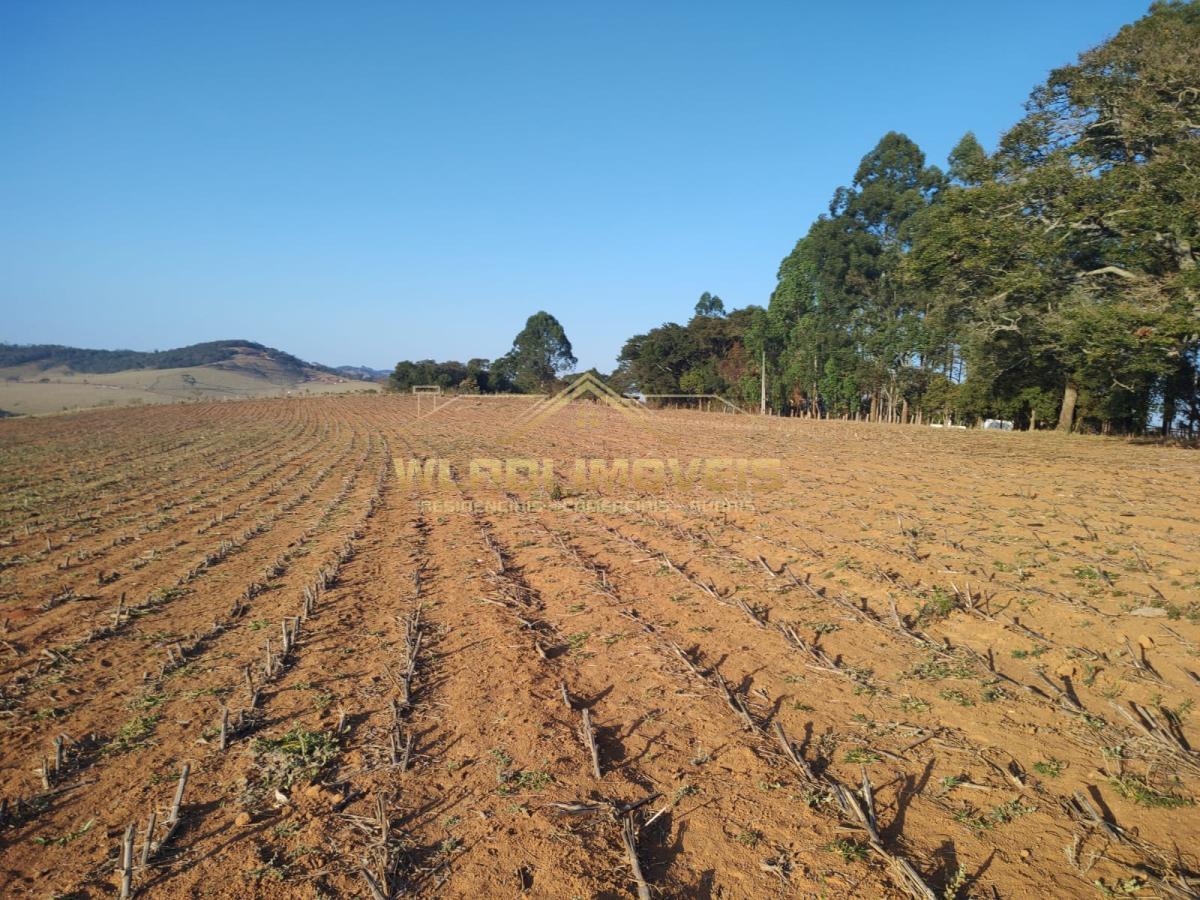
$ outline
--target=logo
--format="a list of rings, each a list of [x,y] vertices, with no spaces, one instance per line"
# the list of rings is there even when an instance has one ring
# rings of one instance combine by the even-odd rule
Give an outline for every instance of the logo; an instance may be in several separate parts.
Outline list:
[[[627,490],[641,497],[684,491],[751,493],[778,488],[782,475],[780,458],[688,456],[686,444],[689,432],[675,421],[661,420],[640,401],[620,394],[588,371],[554,395],[464,395],[450,399],[410,423],[411,447],[427,446],[429,454],[395,462],[397,476],[419,490],[457,489],[460,484],[473,490],[506,491],[516,495],[540,495],[571,498],[572,503],[590,502],[594,494],[605,501]],[[452,462],[445,451],[463,440],[468,423],[457,421],[449,444],[435,449],[428,440],[438,434],[414,427],[455,405],[486,398],[528,403],[499,429],[473,435],[491,453],[506,445],[517,451],[509,455],[475,455]],[[586,434],[600,432],[607,438],[616,423],[630,423],[637,431],[654,433],[658,441],[625,438],[642,452],[637,456],[602,458],[596,456],[556,459],[539,452],[536,445],[539,434],[570,435],[573,430],[584,435],[583,445],[587,446]]]
[[[554,395],[539,401],[515,419],[508,431],[514,434],[524,434],[537,427],[547,425],[552,418],[572,409],[572,404],[579,403],[586,412],[586,403],[615,410],[631,421],[649,427],[654,427],[652,415],[641,403],[618,393],[590,372],[585,372],[565,388]]]

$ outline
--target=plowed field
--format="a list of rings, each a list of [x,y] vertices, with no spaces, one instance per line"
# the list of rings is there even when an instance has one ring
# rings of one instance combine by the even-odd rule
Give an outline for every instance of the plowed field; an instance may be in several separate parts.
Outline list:
[[[1200,884],[1200,513],[1200,466],[1193,452],[1086,437],[953,431],[682,412],[641,413],[578,401],[530,421],[528,399],[468,399],[349,396],[116,410],[0,423],[0,893],[7,896],[117,897],[125,872],[134,896],[751,897],[1191,897]],[[514,458],[538,462],[535,477],[481,478]],[[771,478],[745,477],[744,460],[779,460]],[[577,462],[611,479],[573,479]]]

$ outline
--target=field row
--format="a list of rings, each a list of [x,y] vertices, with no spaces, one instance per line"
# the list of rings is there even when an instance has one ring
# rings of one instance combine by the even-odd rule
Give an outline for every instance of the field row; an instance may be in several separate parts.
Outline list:
[[[1189,502],[1200,480],[1188,453],[1099,441],[667,412],[642,416],[580,402],[524,428],[525,400],[460,400],[431,411],[407,397],[339,397],[130,410],[4,424],[0,438],[6,496],[0,576],[0,725],[0,871],[12,892],[108,896],[122,884],[154,895],[565,896],[999,896],[1196,895],[1199,843],[1195,699],[1200,695],[1200,522]],[[630,480],[580,486],[569,477],[577,460],[778,459],[779,483],[680,484],[663,490]],[[551,461],[554,476],[528,482],[471,478],[471,459]],[[452,463],[448,480],[409,477],[434,458]]]

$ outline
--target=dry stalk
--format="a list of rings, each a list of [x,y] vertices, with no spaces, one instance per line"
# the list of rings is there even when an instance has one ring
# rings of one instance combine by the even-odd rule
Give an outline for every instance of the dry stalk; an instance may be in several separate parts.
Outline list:
[[[135,824],[131,823],[127,828],[124,834],[121,850],[121,873],[120,900],[128,900],[132,897],[133,889],[133,866],[135,833],[136,829]]]
[[[145,836],[144,837],[140,859],[140,865],[143,869],[148,865],[152,855],[153,849],[153,837],[157,821],[157,812],[152,808],[149,813]]]
[[[649,886],[643,874],[637,853],[633,813],[631,810],[624,817],[622,827],[622,838],[630,864],[632,875],[637,885],[638,900],[651,900],[651,894]]]
[[[787,737],[780,722],[776,719],[773,724],[774,730],[784,752],[789,761],[799,770],[808,782],[816,784],[816,777],[807,761],[798,753]]]
[[[746,729],[754,732],[757,727],[741,696],[733,693],[719,671],[720,670],[713,669],[720,690],[726,702],[733,711],[741,718]]]
[[[183,798],[190,772],[190,764],[184,762],[169,814],[165,824],[166,830],[162,838],[157,845],[157,850],[161,851],[169,842],[180,824],[180,817]]]
[[[878,829],[871,782],[864,765],[862,772],[862,787],[857,794],[838,783],[831,780],[838,801],[844,811],[853,815],[867,833],[870,847],[888,862],[903,889],[915,900],[939,900],[934,893],[907,860],[888,851],[883,845]]]
[[[589,752],[594,777],[598,780],[602,778],[598,748],[595,738],[594,730],[591,721],[590,710],[585,707],[581,711],[581,731],[584,743]]]
[[[1146,658],[1144,649],[1140,648],[1134,649],[1127,635],[1124,639],[1124,643],[1129,654],[1131,663],[1134,668],[1140,675],[1158,683],[1164,683],[1162,676],[1151,666]]]

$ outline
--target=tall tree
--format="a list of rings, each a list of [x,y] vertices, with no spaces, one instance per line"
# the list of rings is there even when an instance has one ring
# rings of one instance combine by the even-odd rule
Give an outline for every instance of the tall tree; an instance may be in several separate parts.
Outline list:
[[[973,133],[968,131],[952,149],[948,158],[948,177],[952,182],[965,186],[975,186],[987,180],[991,173],[991,164],[986,152]]]
[[[890,131],[861,161],[850,186],[836,189],[828,214],[819,218],[780,266],[778,285],[768,310],[767,328],[772,337],[763,344],[773,359],[773,396],[792,404],[818,401],[835,412],[899,415],[907,404],[908,383],[914,380],[910,371],[921,358],[922,295],[907,289],[895,276],[898,264],[911,245],[911,220],[934,199],[946,179],[937,168],[928,166],[918,146],[903,134]]]
[[[535,392],[548,388],[560,374],[571,371],[577,363],[571,344],[560,322],[552,315],[544,311],[540,311],[530,316],[521,332],[514,338],[512,349],[493,364],[492,371],[510,380],[521,390]]]
[[[705,291],[699,299],[694,309],[695,316],[714,317],[721,317],[725,315],[725,311],[724,304],[720,297]]]

